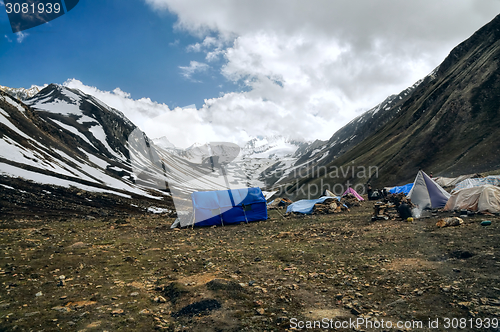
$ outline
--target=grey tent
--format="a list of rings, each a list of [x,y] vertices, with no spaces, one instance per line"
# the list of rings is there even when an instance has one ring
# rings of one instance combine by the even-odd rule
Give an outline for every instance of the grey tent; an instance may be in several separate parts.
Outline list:
[[[447,202],[451,195],[448,193],[423,171],[419,171],[416,177],[412,188],[407,197],[411,199],[412,203],[418,205],[419,209],[422,210],[428,208],[441,208],[445,206]]]

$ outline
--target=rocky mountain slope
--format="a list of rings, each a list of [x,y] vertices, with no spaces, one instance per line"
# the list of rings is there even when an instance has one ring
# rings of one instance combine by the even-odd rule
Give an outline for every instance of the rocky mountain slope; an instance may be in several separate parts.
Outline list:
[[[444,176],[486,171],[500,168],[499,114],[500,110],[500,73],[499,68],[500,46],[500,16],[497,17],[455,48],[435,71],[402,95],[394,99],[390,98],[379,107],[354,120],[338,132],[326,143],[299,160],[294,167],[306,164],[300,177],[295,174],[280,179],[279,183],[284,184],[295,194],[299,195],[297,189],[304,185],[321,184],[332,185],[345,182],[365,184],[370,181],[373,186],[395,185],[411,182],[419,168]],[[315,173],[312,166],[324,166],[329,175]],[[346,172],[337,177],[330,172],[342,169]],[[363,168],[367,171],[370,166],[376,168],[378,172],[360,172]],[[354,143],[347,143],[346,138],[350,136]],[[319,159],[314,157],[319,152],[323,153]]]
[[[13,96],[27,97],[25,89],[4,89],[10,93],[0,92],[0,195],[4,200],[0,210],[5,213],[15,213],[17,207],[22,206],[32,211],[64,210],[65,198],[75,211],[79,201],[83,207],[90,202],[102,201],[104,205],[114,205],[95,195],[110,195],[119,200],[142,199],[127,204],[140,210],[159,204],[160,209],[173,208],[170,194],[189,200],[189,193],[198,190],[212,190],[264,185],[258,178],[261,172],[279,159],[296,161],[290,156],[305,143],[288,140],[282,137],[258,138],[251,141],[243,149],[232,143],[197,144],[187,149],[177,149],[164,137],[152,141],[119,111],[109,107],[97,99],[78,90],[51,84],[30,98],[21,101]],[[48,198],[54,200],[46,206],[42,203]],[[45,197],[41,202],[36,201],[40,197]]]
[[[48,192],[44,194],[37,192],[41,185],[52,185],[97,193],[130,199],[138,198],[160,203],[170,201],[165,187],[161,190],[142,184],[134,178],[130,157],[133,148],[127,141],[129,134],[137,128],[119,112],[106,106],[98,100],[77,90],[51,84],[32,97],[23,102],[0,90],[0,166],[1,178],[2,212],[10,211],[15,213],[16,207],[35,204],[36,199],[57,192],[61,195],[66,195],[58,190],[42,189]],[[46,206],[46,212],[55,209],[64,209],[64,206]],[[29,195],[29,199],[20,195],[22,191]]]

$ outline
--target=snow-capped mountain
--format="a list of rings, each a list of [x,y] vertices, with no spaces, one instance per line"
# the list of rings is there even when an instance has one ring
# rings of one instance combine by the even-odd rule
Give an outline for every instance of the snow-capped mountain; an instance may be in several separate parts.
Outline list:
[[[164,136],[160,138],[154,138],[153,141],[154,144],[159,147],[166,150],[175,149],[176,149],[175,145],[170,142],[166,136]]]
[[[292,139],[283,136],[275,135],[277,136],[262,137],[260,136],[248,141],[242,149],[242,156],[254,158],[268,158],[277,160],[286,157],[292,157],[298,149],[309,145],[305,142]]]
[[[23,192],[33,190],[32,195],[37,196],[41,186],[48,185],[116,196],[127,199],[138,199],[173,203],[170,197],[173,188],[178,189],[184,194],[197,190],[212,190],[264,185],[259,178],[263,170],[275,163],[278,157],[288,158],[305,143],[292,141],[282,137],[256,138],[242,148],[232,143],[195,144],[187,149],[178,149],[164,137],[152,141],[119,111],[106,105],[99,100],[78,90],[51,83],[32,97],[22,101],[0,90],[0,197],[15,202],[26,200],[11,195],[12,191]],[[10,204],[10,211],[14,211],[17,203]],[[64,203],[64,194],[59,201]]]
[[[41,184],[50,184],[69,188],[74,187],[84,190],[116,195],[127,198],[141,197],[153,200],[160,200],[167,196],[166,189],[158,190],[136,180],[133,173],[130,156],[134,148],[127,142],[128,136],[137,128],[122,113],[109,107],[93,97],[85,94],[78,90],[52,84],[39,91],[34,97],[22,102],[0,90],[0,172],[2,176],[12,177]]]
[[[48,85],[40,86],[32,85],[29,89],[23,88],[12,88],[0,85],[0,90],[5,92],[11,96],[12,96],[22,101],[31,98],[37,94],[40,91]]]
[[[290,139],[282,136],[272,136],[268,137],[255,137],[249,141],[242,147],[229,143],[196,143],[185,149],[181,149],[177,148],[165,137],[153,139],[154,146],[162,153],[169,155],[176,160],[172,162],[178,163],[180,159],[187,163],[200,164],[208,162],[211,156],[216,155],[221,156],[225,156],[228,161],[225,165],[225,170],[232,184],[238,186],[256,186],[261,187],[265,186],[262,176],[263,172],[268,168],[277,163],[283,163],[287,165],[293,164],[298,158],[294,156],[299,149],[305,149],[308,143]]]

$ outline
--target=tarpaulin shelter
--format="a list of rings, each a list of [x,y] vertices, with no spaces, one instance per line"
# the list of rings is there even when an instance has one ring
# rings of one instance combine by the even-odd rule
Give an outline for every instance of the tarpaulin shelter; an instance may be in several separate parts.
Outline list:
[[[392,187],[390,191],[389,189],[389,194],[398,194],[402,193],[406,195],[408,195],[410,192],[411,188],[413,188],[413,183],[409,183],[402,186],[400,186]]]
[[[493,213],[497,213],[500,212],[500,188],[492,185],[484,185],[482,186],[462,189],[452,194],[445,207],[444,210],[448,211],[455,210],[464,210],[477,211],[481,212],[486,211]]]
[[[500,186],[500,176],[488,176],[484,178],[470,178],[462,181],[456,185],[452,192],[454,192],[467,188],[479,187],[484,185],[488,185]]]
[[[360,201],[364,201],[364,200],[355,190],[350,187],[344,192],[345,193],[341,196],[344,196],[348,194],[352,194],[354,196]]]
[[[212,191],[203,191],[195,192],[191,194],[194,216],[192,220],[192,224],[180,225],[181,227],[190,226],[202,226],[223,225],[264,220],[268,217],[267,213],[266,200],[260,188],[246,188],[239,189]]]
[[[482,177],[478,174],[468,174],[464,175],[461,175],[457,177],[452,178],[446,177],[440,177],[434,178],[437,184],[444,188],[447,187],[453,187],[457,185],[459,183],[467,179],[474,178],[478,178]]]
[[[447,202],[451,195],[448,193],[423,171],[419,171],[416,177],[412,188],[407,197],[411,199],[412,203],[418,205],[419,209],[423,210],[427,208],[441,208],[445,206]]]
[[[305,214],[310,214],[313,212],[314,206],[315,204],[322,203],[326,200],[334,198],[340,201],[340,197],[332,197],[324,196],[317,199],[309,200],[300,200],[296,202],[295,202],[288,206],[286,211],[287,213],[294,212]]]

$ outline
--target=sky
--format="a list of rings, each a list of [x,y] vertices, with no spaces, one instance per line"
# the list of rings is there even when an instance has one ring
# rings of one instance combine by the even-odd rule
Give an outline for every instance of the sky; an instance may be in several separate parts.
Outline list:
[[[281,1],[263,0],[241,1],[217,0],[83,0],[70,12],[48,23],[14,35],[0,0],[0,85],[17,88],[52,83],[63,84],[94,95],[109,105],[121,111],[152,138],[166,136],[175,146],[186,147],[196,142],[227,141],[241,144],[255,136],[281,135],[296,139],[327,140],[346,123],[381,102],[389,95],[398,93],[425,76],[441,63],[453,48],[495,17],[500,11],[500,0],[431,0],[411,1],[389,0],[293,0]]]

